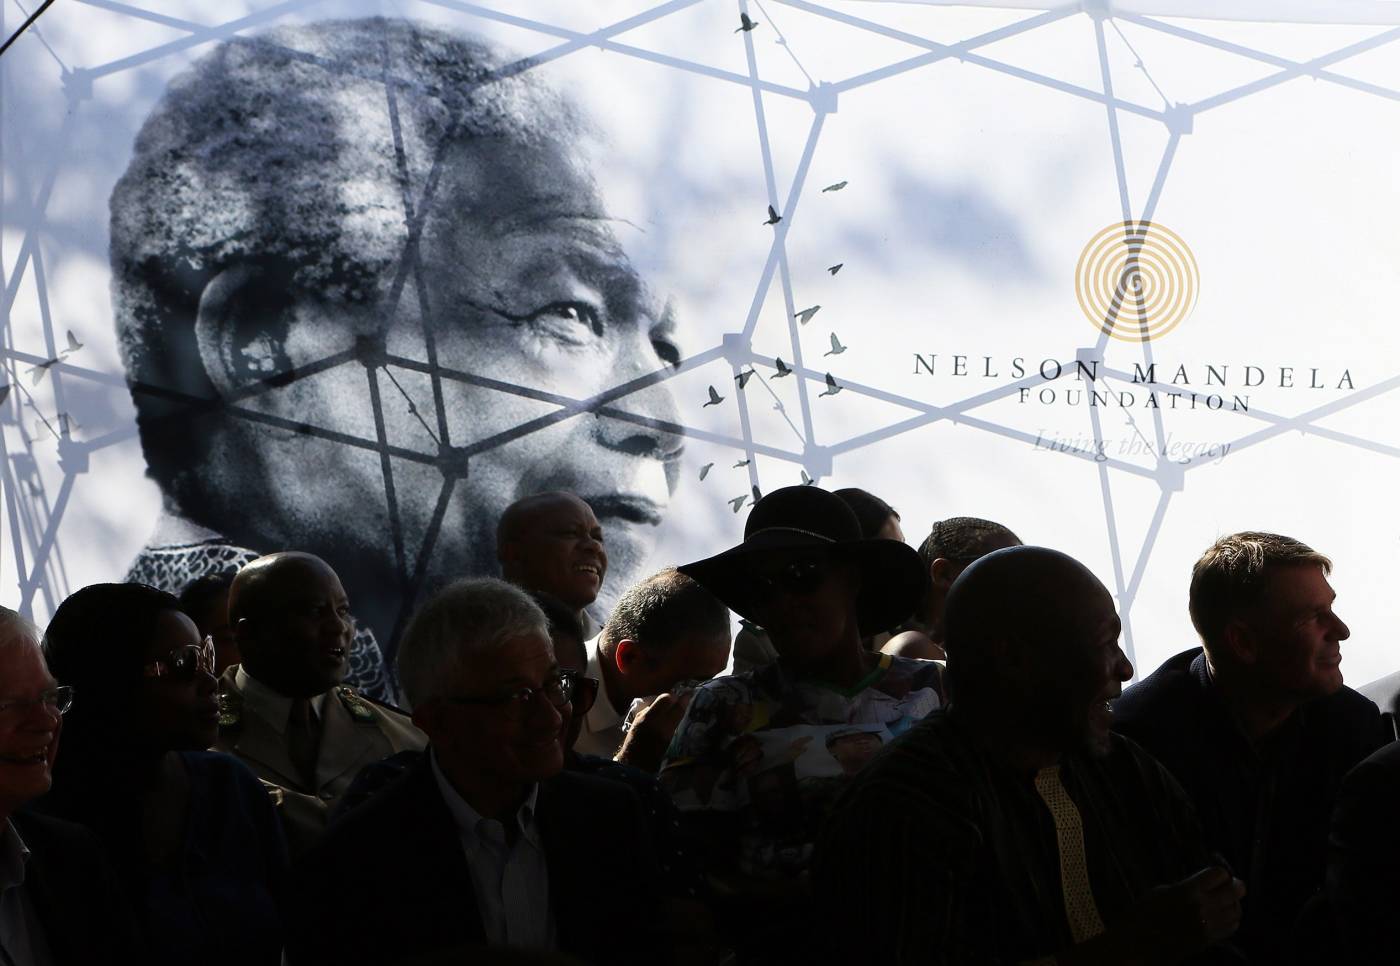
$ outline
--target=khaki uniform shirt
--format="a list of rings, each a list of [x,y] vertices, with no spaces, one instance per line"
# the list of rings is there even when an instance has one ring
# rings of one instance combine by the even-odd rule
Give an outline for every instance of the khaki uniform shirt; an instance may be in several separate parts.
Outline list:
[[[329,814],[361,768],[400,751],[425,749],[428,740],[403,713],[366,699],[349,687],[339,686],[310,700],[319,732],[314,788],[307,786],[293,763],[286,737],[291,699],[266,687],[237,665],[228,668],[220,678],[220,733],[214,750],[236,755],[268,785],[282,822],[292,858],[304,853],[323,831]]]

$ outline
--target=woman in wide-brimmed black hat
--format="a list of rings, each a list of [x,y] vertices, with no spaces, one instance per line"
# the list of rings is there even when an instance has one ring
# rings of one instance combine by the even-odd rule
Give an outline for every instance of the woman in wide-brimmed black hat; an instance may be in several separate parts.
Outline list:
[[[863,539],[855,513],[838,497],[812,485],[776,490],[753,506],[742,543],[726,552],[678,568],[767,633],[779,657],[774,664],[708,682],[697,691],[671,745],[660,777],[705,843],[709,873],[735,901],[730,907],[729,932],[746,959],[800,961],[800,922],[808,895],[806,876],[818,827],[837,795],[878,749],[942,703],[942,675],[938,664],[870,652],[861,638],[896,626],[913,612],[929,578],[915,550],[896,540]]]
[[[827,678],[833,684],[850,684],[876,665],[878,657],[860,647],[861,638],[893,628],[913,613],[928,578],[916,551],[900,541],[862,538],[859,522],[850,507],[836,495],[812,486],[794,486],[775,491],[756,503],[746,524],[744,542],[722,553],[678,568],[704,586],[738,614],[765,629],[782,659],[789,665]]]

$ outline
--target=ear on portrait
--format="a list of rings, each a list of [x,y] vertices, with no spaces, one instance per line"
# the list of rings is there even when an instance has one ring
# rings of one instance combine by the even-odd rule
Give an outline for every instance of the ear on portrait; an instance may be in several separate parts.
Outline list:
[[[256,383],[289,381],[303,367],[354,346],[357,334],[349,308],[328,311],[327,304],[296,289],[290,268],[280,263],[235,263],[219,272],[204,289],[200,297],[194,326],[196,343],[203,367],[218,393],[227,396]]]

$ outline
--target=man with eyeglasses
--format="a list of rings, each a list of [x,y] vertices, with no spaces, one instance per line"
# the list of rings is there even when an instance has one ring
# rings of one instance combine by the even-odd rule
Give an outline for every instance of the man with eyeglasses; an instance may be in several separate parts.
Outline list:
[[[598,699],[587,713],[576,746],[579,752],[611,758],[655,773],[697,685],[723,673],[729,657],[731,638],[728,608],[703,587],[673,568],[661,571],[623,593],[599,636],[588,642],[588,675],[601,683]]]
[[[561,951],[588,963],[664,962],[665,951],[648,932],[657,900],[658,875],[646,824],[634,792],[619,783],[564,771],[563,716],[576,689],[576,675],[559,669],[543,612],[524,592],[501,580],[455,581],[424,605],[409,624],[399,649],[398,668],[417,723],[430,738],[429,752],[396,782],[341,819],[292,871],[288,961],[291,965],[395,962],[489,947]],[[598,897],[629,912],[629,926],[614,930],[598,911]],[[372,933],[356,934],[354,924],[371,918],[381,925]]]
[[[220,732],[215,749],[237,755],[279,793],[274,796],[293,858],[306,850],[325,829],[330,812],[361,768],[397,752],[422,749],[427,741],[405,714],[369,699],[341,684],[348,670],[352,627],[346,594],[334,570],[319,558],[306,553],[288,552],[258,558],[239,571],[229,591],[229,613],[242,662],[226,669],[220,679]]]
[[[140,961],[131,921],[119,904],[117,882],[94,835],[83,827],[20,809],[49,790],[63,716],[73,701],[73,688],[59,687],[47,669],[34,626],[16,612],[0,606],[0,966],[58,966],[65,963],[122,963]]]

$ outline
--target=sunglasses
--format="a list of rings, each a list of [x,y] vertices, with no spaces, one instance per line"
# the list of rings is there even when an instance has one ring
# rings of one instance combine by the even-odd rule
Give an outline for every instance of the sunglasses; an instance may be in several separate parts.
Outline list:
[[[827,577],[829,570],[825,561],[815,559],[788,563],[774,571],[753,574],[751,580],[753,588],[760,597],[772,598],[782,593],[798,596],[809,595],[818,589]]]
[[[180,681],[193,680],[201,670],[213,675],[215,664],[215,650],[212,636],[206,636],[200,644],[183,646],[175,649],[164,657],[155,660],[143,666],[142,671],[143,677],[151,678],[168,677]]]

